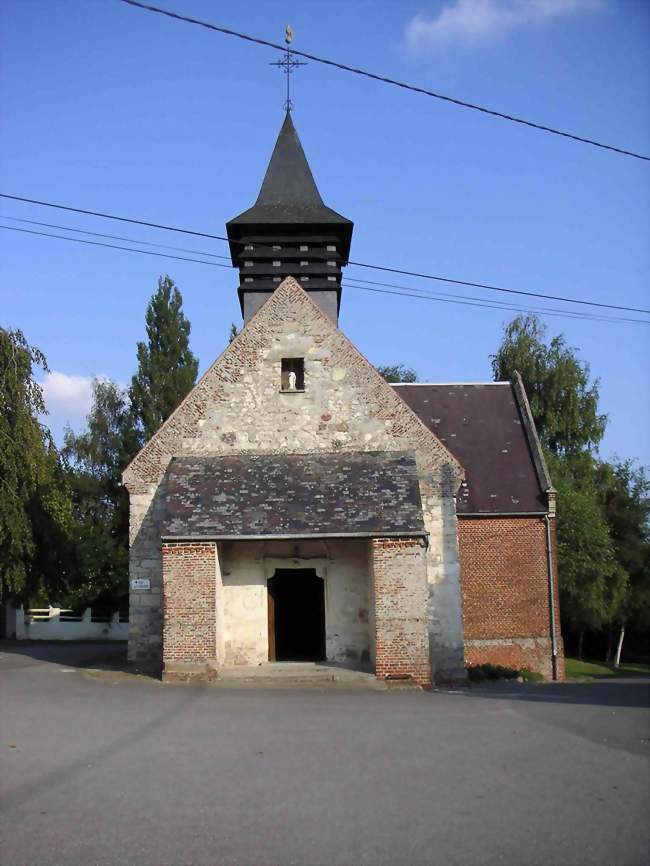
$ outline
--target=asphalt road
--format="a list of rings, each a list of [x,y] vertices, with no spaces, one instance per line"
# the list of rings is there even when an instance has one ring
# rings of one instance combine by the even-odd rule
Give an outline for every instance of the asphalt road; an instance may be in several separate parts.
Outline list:
[[[1,866],[155,866],[247,866],[401,864],[572,866],[646,866],[649,862],[649,681],[609,681],[590,684],[506,685],[427,693],[358,691],[329,689],[227,689],[211,686],[171,685],[119,673],[118,648],[103,646],[20,646],[0,646],[0,781],[3,800]]]

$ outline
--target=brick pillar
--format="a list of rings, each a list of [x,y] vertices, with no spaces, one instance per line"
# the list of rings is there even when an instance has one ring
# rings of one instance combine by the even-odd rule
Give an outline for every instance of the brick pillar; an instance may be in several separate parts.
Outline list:
[[[163,679],[214,678],[218,669],[217,627],[221,597],[221,581],[216,542],[196,542],[192,543],[162,543],[163,576]]]
[[[370,543],[370,557],[374,605],[376,676],[380,679],[410,679],[424,687],[431,686],[431,676],[426,615],[427,596],[425,547],[422,538],[373,538]]]

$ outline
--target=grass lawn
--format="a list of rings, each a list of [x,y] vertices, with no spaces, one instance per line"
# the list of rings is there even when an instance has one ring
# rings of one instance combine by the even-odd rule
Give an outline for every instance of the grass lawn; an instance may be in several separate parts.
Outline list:
[[[650,676],[650,666],[646,665],[631,663],[622,663],[617,670],[610,666],[600,662],[586,661],[567,657],[565,660],[566,677],[573,679],[595,679],[617,677],[625,677]]]

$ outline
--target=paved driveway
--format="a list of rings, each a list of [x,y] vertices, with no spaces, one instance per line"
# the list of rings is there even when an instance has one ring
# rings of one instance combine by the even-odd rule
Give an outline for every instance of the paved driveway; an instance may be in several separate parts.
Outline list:
[[[568,866],[648,866],[649,682],[640,680],[559,685],[502,686],[428,693],[306,689],[230,689],[190,685],[171,685],[120,674],[120,648],[101,646],[0,646],[0,749],[4,839],[0,844],[1,866],[113,866],[238,866],[401,864]]]

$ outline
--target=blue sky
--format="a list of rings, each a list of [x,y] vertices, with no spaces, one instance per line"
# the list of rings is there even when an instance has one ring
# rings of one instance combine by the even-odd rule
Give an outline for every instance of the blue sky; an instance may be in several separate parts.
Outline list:
[[[325,202],[355,221],[352,259],[487,283],[645,308],[650,307],[650,191],[648,163],[574,143],[311,63],[294,75],[294,119]],[[137,10],[113,0],[4,0],[1,11],[0,95],[5,112],[0,140],[1,188],[5,192],[222,234],[225,222],[254,202],[283,116],[283,76],[269,65],[276,52]],[[295,30],[295,47],[643,153],[650,152],[649,54],[650,4],[642,0],[454,0],[447,2],[258,2],[226,4],[200,0],[159,0],[161,6],[279,42],[288,21]],[[1,324],[19,328],[46,353],[52,373],[47,383],[51,427],[58,436],[66,419],[78,428],[87,409],[90,377],[106,376],[127,384],[135,367],[136,342],[144,335],[144,312],[159,275],[168,272],[180,286],[192,328],[192,346],[204,370],[225,346],[230,323],[240,321],[236,272],[1,231]],[[489,354],[497,349],[507,312],[369,293],[351,288],[344,291],[340,326],[373,363],[404,363],[415,368],[423,381],[478,381],[490,378]],[[611,418],[601,453],[650,461],[649,327],[548,317],[549,334],[563,332],[601,382],[602,408]],[[226,244],[0,200],[1,214],[227,255]],[[417,280],[384,278],[350,267],[347,275],[417,286]],[[467,289],[463,293],[495,299],[490,293]],[[0,224],[28,227],[2,218]]]

